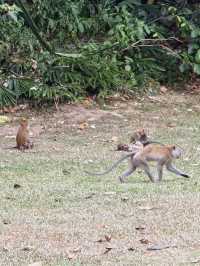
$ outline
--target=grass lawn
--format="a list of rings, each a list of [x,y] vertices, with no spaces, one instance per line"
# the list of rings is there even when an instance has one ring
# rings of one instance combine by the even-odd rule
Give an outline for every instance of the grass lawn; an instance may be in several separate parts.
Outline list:
[[[22,152],[7,148],[15,145],[14,137],[17,126],[16,118],[24,114],[12,114],[13,122],[0,126],[0,243],[0,266],[12,266],[28,265],[38,261],[38,266],[98,265],[200,265],[200,182],[199,178],[200,156],[200,96],[167,93],[165,95],[127,102],[113,102],[106,110],[86,109],[79,105],[71,105],[61,106],[61,110],[29,114],[35,147],[32,151]],[[119,183],[117,177],[127,166],[127,162],[123,162],[116,170],[102,177],[96,176],[87,176],[82,170],[102,171],[116,160],[121,157],[123,153],[115,151],[116,145],[120,142],[128,143],[131,133],[139,127],[144,127],[153,139],[167,144],[176,143],[185,149],[183,159],[177,160],[176,165],[190,175],[192,179],[185,179],[165,171],[162,182],[158,184],[151,183],[142,171],[138,171],[128,178],[128,182],[124,184]],[[78,129],[83,124],[82,130]]]

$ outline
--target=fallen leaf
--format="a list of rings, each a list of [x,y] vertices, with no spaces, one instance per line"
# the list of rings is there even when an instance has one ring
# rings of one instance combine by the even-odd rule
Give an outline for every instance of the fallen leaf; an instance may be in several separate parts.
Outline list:
[[[6,135],[5,138],[12,139],[16,138],[16,136],[14,135]]]
[[[105,242],[105,240],[101,238],[96,241],[96,242],[100,243]]]
[[[22,186],[20,185],[16,183],[15,183],[13,187],[16,189],[20,188]]]
[[[110,242],[111,240],[111,235],[105,235],[105,238],[107,242]]]
[[[193,264],[200,263],[200,258],[196,258],[198,259],[195,259],[189,262]]]
[[[98,224],[95,226],[99,229],[103,228],[107,228],[108,226],[104,224]]]
[[[4,115],[0,116],[0,124],[2,124],[10,121],[10,119],[6,116],[2,116]]]
[[[82,102],[83,106],[87,108],[88,107],[92,106],[94,103],[94,101],[92,99],[88,97],[88,98],[83,101]]]
[[[28,108],[28,104],[22,104],[18,106],[18,110],[24,110]]]
[[[54,201],[57,202],[61,202],[63,201],[59,198],[55,198]]]
[[[106,250],[105,250],[103,254],[107,254],[109,252],[114,248],[112,247],[108,246],[110,247],[105,247]]]
[[[26,247],[22,248],[22,251],[27,251],[27,252],[32,250],[32,248],[30,247]]]
[[[128,251],[135,251],[135,248],[131,247],[130,248],[129,246]]]
[[[172,127],[176,127],[176,124],[174,123],[167,123],[167,127],[174,128]]]
[[[140,239],[140,242],[143,244],[149,244],[150,243],[148,239]]]
[[[42,262],[40,261],[36,262],[33,263],[27,265],[29,266],[43,266]]]
[[[74,248],[72,251],[73,253],[77,253],[81,251],[81,247],[76,247],[78,248]]]
[[[164,86],[161,86],[160,88],[160,92],[164,94],[169,90]]]
[[[93,197],[95,194],[96,193],[92,193],[90,194],[86,196],[85,195],[85,199],[89,199]]]
[[[10,107],[10,113],[14,113],[18,110],[17,109],[16,107]]]
[[[160,117],[158,116],[153,116],[152,118],[156,120],[160,120]]]
[[[9,108],[7,107],[3,107],[3,112],[5,113],[9,113]]]
[[[95,117],[91,117],[87,119],[89,122],[93,122],[97,120],[96,119]],[[93,136],[93,138],[97,137],[99,136]]]
[[[145,227],[141,226],[138,226],[134,228],[139,231],[145,230]]]
[[[3,224],[8,225],[6,224],[11,224],[11,221],[7,219],[4,219],[2,220]]]
[[[78,127],[78,129],[83,130],[87,128],[88,128],[89,124],[86,122],[81,123]]]
[[[138,208],[141,210],[148,210],[159,209],[153,206],[139,206]]]
[[[63,169],[62,171],[64,175],[66,175],[70,174],[70,171],[66,169]]]
[[[113,191],[108,191],[110,192],[106,192],[103,194],[108,196],[111,195],[115,195],[117,193]]]
[[[149,98],[151,102],[161,102],[161,100],[157,98],[155,97],[157,96],[148,96],[148,98]]]
[[[5,198],[5,199],[10,200],[15,200],[15,198],[8,196],[6,197]]]
[[[75,258],[75,255],[69,252],[68,252],[67,256],[68,260],[71,260]]]
[[[154,246],[149,246],[147,249],[147,250],[152,251],[161,250],[170,248],[175,247],[177,246],[175,245],[152,245]]]
[[[127,197],[123,197],[122,196],[121,201],[126,202],[130,199]]]
[[[111,139],[112,142],[118,142],[118,137],[117,136],[113,136]]]

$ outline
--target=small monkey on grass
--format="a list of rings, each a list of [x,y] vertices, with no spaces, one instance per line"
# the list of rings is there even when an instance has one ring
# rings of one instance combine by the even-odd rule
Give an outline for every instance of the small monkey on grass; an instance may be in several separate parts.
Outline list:
[[[163,171],[163,167],[166,166],[166,169],[178,175],[182,176],[186,178],[190,178],[188,177],[190,176],[177,169],[173,166],[172,161],[175,159],[179,158],[181,156],[182,152],[180,148],[175,146],[176,145],[164,145],[166,146],[154,145],[150,144],[145,147],[141,147],[138,151],[134,151],[124,156],[115,163],[106,171],[102,173],[94,173],[86,172],[87,174],[96,175],[104,175],[108,173],[115,168],[123,161],[128,158],[130,158],[130,166],[129,170],[128,170],[120,176],[119,177],[120,182],[124,182],[124,179],[130,175],[138,168],[142,168],[153,183],[154,182],[161,181],[162,179]],[[157,171],[158,177],[156,178],[151,172],[148,163],[150,161],[156,161],[157,163]]]
[[[17,144],[16,148],[21,150],[33,148],[33,144],[30,140],[29,137],[28,120],[24,118],[23,117],[20,121],[20,125],[18,129],[18,131],[16,137],[16,144]]]

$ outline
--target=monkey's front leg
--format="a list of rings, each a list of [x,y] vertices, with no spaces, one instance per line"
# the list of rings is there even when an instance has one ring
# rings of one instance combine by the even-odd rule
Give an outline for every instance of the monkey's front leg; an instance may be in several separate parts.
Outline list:
[[[124,183],[124,179],[133,173],[136,169],[136,167],[135,166],[131,166],[131,168],[125,172],[120,176],[118,177],[120,182],[123,183]]]
[[[166,165],[167,170],[176,174],[182,176],[186,178],[190,178],[190,176],[186,174],[175,168],[175,166],[173,166],[171,162],[168,162]]]

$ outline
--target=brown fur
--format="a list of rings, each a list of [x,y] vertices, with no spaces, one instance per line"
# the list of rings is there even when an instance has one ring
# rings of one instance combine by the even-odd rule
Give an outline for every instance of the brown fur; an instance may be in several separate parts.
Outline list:
[[[133,142],[140,141],[141,143],[145,143],[148,139],[147,134],[144,129],[145,128],[140,128],[142,129],[139,129],[135,132],[134,133],[131,137],[130,139],[130,143],[135,143]]]
[[[32,148],[33,146],[33,142],[32,144],[29,138],[29,137],[28,120],[23,118],[24,119],[21,119],[19,128],[17,133],[16,140],[16,144],[17,144],[16,148],[21,150],[28,149]]]
[[[120,151],[131,151],[131,145],[136,144],[134,143],[139,142],[145,146],[146,146],[150,144],[157,144],[164,145],[161,143],[156,141],[150,140],[149,139],[145,130],[146,129],[141,128],[141,129],[136,130],[132,136],[131,136],[130,140],[130,144],[118,144],[117,149],[115,150]]]
[[[120,182],[124,182],[124,178],[125,178],[131,174],[138,168],[142,168],[153,183],[154,182],[160,181],[162,180],[163,170],[163,166],[166,166],[167,170],[172,172],[178,175],[188,178],[189,176],[186,174],[175,168],[172,163],[173,160],[180,157],[182,152],[179,148],[174,145],[167,145],[163,146],[159,145],[154,145],[150,144],[142,148],[136,153],[132,155],[131,160],[131,168],[127,171],[121,176],[119,178]],[[158,173],[157,179],[151,172],[148,163],[150,161],[156,161],[157,163],[157,175]]]
[[[142,143],[144,146],[145,144],[148,140],[147,134],[146,133],[144,129],[142,128],[134,132],[133,136],[131,136],[130,141],[131,144],[138,142]],[[119,144],[118,143],[116,151],[117,150],[118,151],[130,151],[130,145],[126,144]]]
[[[136,156],[140,156],[141,159],[143,159],[151,161],[163,160],[165,161],[169,160],[173,158],[172,154],[172,150],[176,148],[175,147],[174,145],[164,145],[166,146],[155,145],[149,144],[148,146],[144,147],[140,153]]]

